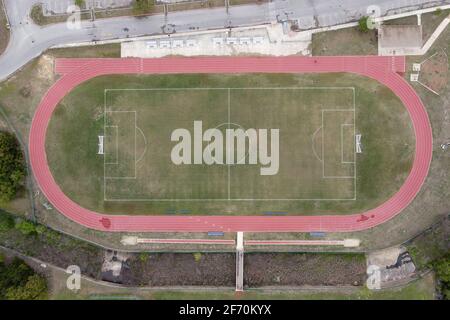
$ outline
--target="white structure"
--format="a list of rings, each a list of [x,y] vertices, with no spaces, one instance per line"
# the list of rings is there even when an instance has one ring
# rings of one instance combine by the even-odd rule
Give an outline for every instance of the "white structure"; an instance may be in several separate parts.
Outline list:
[[[198,43],[197,42],[197,41],[193,39],[189,39],[187,40],[186,41],[186,46],[189,47],[196,47]]]
[[[98,154],[100,155],[104,155],[104,136],[98,136],[99,142],[98,146],[99,148]]]
[[[302,32],[283,34],[281,24],[277,23],[276,24],[252,27],[235,28],[230,33],[229,29],[203,31],[192,33],[178,33],[170,36],[164,35],[143,37],[142,39],[129,39],[121,44],[121,57],[156,58],[172,55],[187,56],[197,56],[201,55],[218,56],[249,55],[265,55],[278,56],[301,55],[310,55],[311,32]]]
[[[334,246],[353,247],[357,247],[361,244],[359,239],[345,239],[343,240],[247,240],[244,242],[245,246],[254,246],[258,245],[267,246],[327,246]]]
[[[179,48],[184,47],[184,41],[182,40],[173,40],[172,44],[172,48]]]
[[[412,71],[419,72],[421,71],[421,64],[419,63],[413,63],[412,69],[414,70]]]
[[[171,42],[166,40],[163,40],[159,42],[159,48],[171,48]]]
[[[243,38],[239,38],[239,44],[242,45],[250,45],[252,43],[252,39],[248,37],[241,37]]]
[[[410,74],[410,81],[413,82],[418,82],[419,74]]]
[[[211,39],[213,40],[213,44],[216,46],[222,46],[224,43],[224,39],[222,38],[216,38],[218,37]]]
[[[237,239],[236,250],[244,250],[244,241],[243,232],[237,232]]]
[[[253,44],[257,45],[265,43],[264,42],[264,37],[254,37],[253,40]]]
[[[361,142],[361,136],[362,136],[361,134],[357,134],[356,136],[355,134],[355,139],[356,153],[362,153]]]
[[[238,38],[234,37],[230,37],[226,38],[226,44],[229,45],[237,45],[238,43]]]
[[[153,49],[158,47],[158,45],[157,41],[147,41],[146,44],[147,48]]]

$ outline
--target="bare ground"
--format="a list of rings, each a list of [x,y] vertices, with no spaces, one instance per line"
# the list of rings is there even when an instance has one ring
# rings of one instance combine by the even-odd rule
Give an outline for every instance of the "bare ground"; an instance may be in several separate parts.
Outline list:
[[[139,255],[135,255],[127,261],[127,267],[124,268],[123,275],[123,284],[127,285],[160,286],[216,286],[233,287],[235,284],[235,254],[192,254],[160,253],[162,254]]]
[[[365,279],[366,268],[364,255],[343,255],[325,254],[293,253],[289,254],[279,253],[254,253],[244,255],[244,284],[249,287],[273,286],[282,285],[294,286],[315,285],[335,286],[340,285],[362,285]]]

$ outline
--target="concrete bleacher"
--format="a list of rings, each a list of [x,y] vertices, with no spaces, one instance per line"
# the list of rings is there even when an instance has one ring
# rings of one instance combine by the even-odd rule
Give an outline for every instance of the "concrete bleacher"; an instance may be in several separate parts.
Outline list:
[[[256,36],[258,37],[228,37],[224,38],[216,37],[212,39],[213,44],[216,46],[223,46],[224,44],[231,45],[259,45],[264,44],[265,40],[265,38],[261,36]]]
[[[155,40],[151,41],[147,41],[146,44],[147,49],[167,49],[174,48],[172,49],[187,47],[192,48],[197,46],[198,42],[194,39],[189,39],[185,40],[181,39],[175,39],[173,40],[163,40],[157,41]]]
[[[306,55],[310,54],[310,50],[311,34],[307,35],[300,33],[287,36],[283,35],[280,25],[279,24],[272,26],[261,26],[234,30],[231,34],[229,30],[215,30],[199,32],[192,34],[182,34],[158,36],[150,36],[145,39],[140,40],[138,39],[124,42],[121,46],[121,57],[136,57],[151,58],[172,55],[188,56],[209,55],[219,56],[243,54],[256,54],[282,56],[297,54],[301,54]]]

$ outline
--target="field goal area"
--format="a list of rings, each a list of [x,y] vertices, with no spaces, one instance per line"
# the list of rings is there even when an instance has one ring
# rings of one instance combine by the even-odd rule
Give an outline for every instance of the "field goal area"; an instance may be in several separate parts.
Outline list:
[[[355,140],[356,133],[355,92],[354,87],[297,87],[293,88],[236,88],[108,89],[104,90],[104,126],[102,136],[104,171],[104,201],[305,201],[333,201],[356,200],[356,163]],[[194,121],[202,121],[203,134],[207,129],[216,128],[225,134],[227,129],[279,129],[279,169],[276,175],[260,175],[261,164],[174,164],[171,158],[171,152],[176,142],[170,140],[173,131],[182,128],[191,131],[193,142],[195,138]],[[202,149],[209,143],[202,141]],[[195,147],[192,142],[192,153]]]

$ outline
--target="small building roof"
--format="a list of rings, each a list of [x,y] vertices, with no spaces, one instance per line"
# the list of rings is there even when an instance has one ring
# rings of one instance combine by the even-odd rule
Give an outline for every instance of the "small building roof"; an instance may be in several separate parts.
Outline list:
[[[423,43],[422,36],[422,30],[421,26],[417,25],[382,25],[379,30],[379,36],[380,46],[384,48],[421,48]]]

